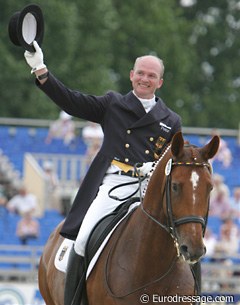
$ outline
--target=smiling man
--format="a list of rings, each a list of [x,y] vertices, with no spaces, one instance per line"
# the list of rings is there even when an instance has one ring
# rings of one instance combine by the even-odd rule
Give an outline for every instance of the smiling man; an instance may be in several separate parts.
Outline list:
[[[136,59],[133,70],[130,71],[130,78],[135,95],[139,98],[147,99],[151,99],[155,96],[155,91],[161,87],[163,83],[163,79],[164,67],[162,60],[154,56],[146,55]]]
[[[133,68],[130,72],[130,78],[133,90],[125,95],[115,92],[109,92],[102,96],[90,95],[68,88],[49,72],[43,60],[43,53],[38,44],[34,41],[35,53],[25,52],[25,57],[36,76],[36,84],[43,91],[64,111],[73,116],[100,124],[103,130],[104,136],[103,143],[98,153],[92,163],[81,185],[61,231],[62,236],[76,241],[70,255],[66,277],[65,298],[64,305],[73,305],[72,301],[78,281],[81,276],[81,271],[83,264],[83,257],[85,253],[85,244],[92,229],[101,218],[115,210],[121,202],[109,197],[108,193],[111,188],[119,184],[137,181],[137,177],[134,171],[134,164],[156,161],[166,144],[170,142],[174,134],[181,129],[181,119],[176,113],[169,109],[161,99],[155,95],[155,91],[161,87],[163,83],[164,66],[162,60],[155,56],[148,55],[137,58]],[[131,184],[113,194],[117,196],[126,197],[134,193],[137,187],[135,184]],[[76,304],[81,303],[77,300]]]

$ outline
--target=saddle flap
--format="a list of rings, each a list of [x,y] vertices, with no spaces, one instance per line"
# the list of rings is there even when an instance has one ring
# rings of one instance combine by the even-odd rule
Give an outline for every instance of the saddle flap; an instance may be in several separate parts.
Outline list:
[[[135,203],[140,201],[138,197],[133,197],[120,205],[118,208],[111,213],[107,215],[99,221],[93,229],[89,237],[86,245],[85,254],[85,260],[87,267],[105,239],[112,230],[118,223],[128,212],[131,205]],[[134,209],[130,211],[133,212]]]

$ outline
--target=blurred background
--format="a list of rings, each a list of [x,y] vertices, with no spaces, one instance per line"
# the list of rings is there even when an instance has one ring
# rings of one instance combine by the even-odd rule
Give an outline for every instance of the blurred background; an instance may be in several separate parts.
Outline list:
[[[182,117],[184,137],[192,143],[202,146],[216,133],[222,137],[221,148],[213,163],[215,181],[209,218],[209,229],[205,236],[209,251],[203,262],[203,293],[208,294],[230,294],[235,296],[235,303],[240,302],[240,252],[239,247],[240,209],[240,40],[240,1],[234,0],[153,0],[149,1],[137,0],[126,1],[112,0],[35,0],[43,11],[45,30],[42,47],[48,69],[68,86],[86,93],[101,95],[112,89],[126,94],[131,88],[129,74],[136,57],[147,54],[156,55],[163,59],[165,66],[164,85],[158,93],[165,103]],[[32,2],[21,0],[0,0],[0,187],[0,305],[31,304],[44,304],[37,288],[37,268],[40,255],[50,233],[65,216],[90,163],[101,144],[102,137],[98,126],[93,126],[84,121],[66,116],[38,89],[23,56],[24,50],[12,44],[8,36],[8,23],[12,15]],[[16,196],[20,197],[23,186],[31,204],[30,219],[27,211],[21,212],[17,207]],[[26,241],[20,226],[31,223]]]

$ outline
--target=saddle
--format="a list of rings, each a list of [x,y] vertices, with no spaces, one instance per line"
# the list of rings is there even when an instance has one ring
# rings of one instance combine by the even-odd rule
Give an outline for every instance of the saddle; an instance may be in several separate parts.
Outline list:
[[[119,221],[126,215],[128,211],[130,206],[134,203],[140,201],[139,197],[133,197],[123,203],[119,206],[111,213],[102,218],[95,226],[89,236],[86,246],[85,255],[85,260],[87,266],[90,262],[94,256],[104,240]],[[134,208],[128,216],[129,217],[134,210]]]
[[[126,216],[129,210],[129,208],[133,203],[141,201],[139,197],[132,197],[123,203],[119,206],[111,213],[102,218],[95,226],[91,232],[86,245],[84,261],[84,271],[81,277],[81,279],[78,285],[77,291],[76,293],[81,296],[82,301],[81,305],[88,305],[87,299],[86,288],[86,275],[89,264],[103,242],[108,235],[112,230],[124,216],[129,217],[134,212],[135,208],[132,209],[130,213]]]

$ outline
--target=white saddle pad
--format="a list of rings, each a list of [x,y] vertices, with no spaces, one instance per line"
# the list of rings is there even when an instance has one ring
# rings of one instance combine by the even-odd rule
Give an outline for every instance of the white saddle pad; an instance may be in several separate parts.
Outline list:
[[[67,269],[67,264],[69,256],[70,251],[74,243],[74,240],[64,239],[57,252],[54,263],[56,268],[60,271],[65,273]],[[88,277],[96,263],[98,259],[98,258],[103,250],[109,239],[115,230],[118,226],[127,216],[136,206],[140,205],[140,202],[135,202],[130,206],[128,211],[124,217],[118,222],[107,236],[100,247],[99,248],[93,258],[89,264],[86,276],[87,279]]]
[[[54,263],[57,270],[58,269],[60,271],[65,273],[67,268],[67,264],[69,256],[70,251],[74,243],[74,241],[72,240],[66,239],[65,238],[59,248],[55,257]]]

